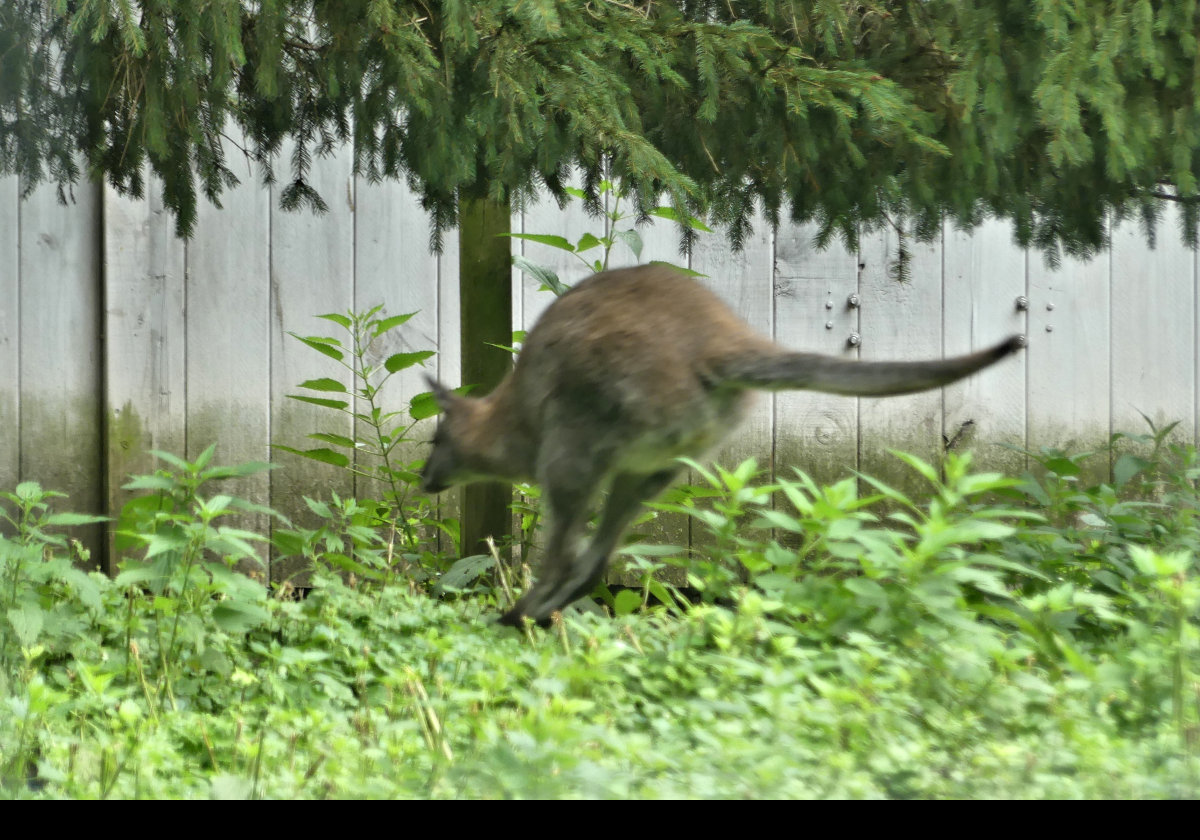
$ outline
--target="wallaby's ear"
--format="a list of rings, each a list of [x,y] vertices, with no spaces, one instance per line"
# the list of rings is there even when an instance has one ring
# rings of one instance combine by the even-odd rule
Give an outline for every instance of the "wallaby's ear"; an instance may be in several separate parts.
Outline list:
[[[454,393],[428,374],[424,374],[425,379],[430,388],[435,400],[443,411],[447,410],[460,398]]]

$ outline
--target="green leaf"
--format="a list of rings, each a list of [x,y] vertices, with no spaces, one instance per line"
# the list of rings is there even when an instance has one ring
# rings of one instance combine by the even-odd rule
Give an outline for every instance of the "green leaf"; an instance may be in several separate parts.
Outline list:
[[[620,591],[615,595],[613,608],[615,615],[620,616],[630,615],[638,610],[642,605],[642,597],[640,592],[630,589]]]
[[[641,236],[636,230],[630,229],[631,230],[618,231],[614,233],[614,239],[622,242],[626,244],[634,254],[636,260],[640,260],[644,244]]]
[[[326,448],[317,448],[306,450],[302,450],[274,443],[271,447],[277,449],[312,460],[344,468],[350,465],[350,460],[345,454]]]
[[[387,358],[384,363],[385,369],[392,374],[420,363],[429,358],[435,355],[435,351],[420,351],[416,352],[395,354]]]
[[[7,618],[21,646],[25,648],[32,647],[40,634],[44,623],[44,613],[38,605],[30,603],[24,603],[19,608],[15,607],[7,610]]]
[[[337,313],[331,313],[315,316],[338,324],[344,328],[350,329],[352,325],[352,320],[345,315]]]
[[[268,462],[252,461],[231,465],[214,467],[203,472],[200,476],[204,481],[246,477],[265,471],[277,469],[279,465]]]
[[[679,223],[681,222],[691,229],[698,230],[704,232],[713,232],[702,221],[689,215],[685,217],[681,216],[674,208],[667,206],[661,206],[651,210],[648,215],[655,216]]]
[[[306,544],[305,534],[297,530],[283,529],[275,529],[271,535],[271,544],[276,551],[276,556],[298,556],[303,554]]]
[[[215,442],[204,449],[204,451],[197,457],[192,466],[196,470],[201,470],[210,463],[215,452],[216,446]]]
[[[136,476],[132,476],[130,481],[123,485],[121,488],[131,490],[142,490],[171,491],[176,485],[176,481],[169,476],[155,475],[140,475]]]
[[[394,316],[378,321],[375,325],[373,331],[373,336],[378,337],[391,330],[405,323],[418,313],[415,312]]]
[[[288,398],[314,405],[342,410],[347,408],[349,404],[347,401],[334,400],[330,399],[311,397],[300,395],[287,395]]]
[[[100,588],[97,584],[88,574],[81,570],[73,567],[68,567],[56,573],[58,577],[72,588],[75,598],[86,607],[97,611],[101,609],[103,602]]]
[[[298,387],[325,392],[332,392],[347,393],[347,388],[343,383],[335,379],[325,377],[304,381]]]
[[[42,496],[42,490],[41,486],[38,482],[30,481],[23,481],[18,484],[15,489],[15,495],[20,499],[24,501],[36,500]]]
[[[1140,457],[1130,454],[1124,454],[1118,458],[1113,467],[1113,475],[1115,484],[1119,488],[1125,485],[1140,472],[1151,466],[1150,462]]]
[[[555,272],[520,255],[513,255],[512,260],[514,266],[540,283],[541,287],[552,292],[556,295],[561,296],[570,288],[563,283]]]
[[[114,580],[114,585],[120,588],[127,587],[149,581],[161,579],[162,575],[162,570],[153,565],[137,561],[126,565]]]
[[[238,634],[244,633],[266,622],[270,616],[269,612],[257,604],[231,599],[222,601],[213,609],[212,618],[215,625],[226,632]]]
[[[357,449],[357,444],[355,440],[346,436],[329,433],[312,433],[307,436],[308,438],[352,449]]]
[[[465,557],[455,562],[440,578],[435,588],[435,593],[459,590],[464,588],[475,581],[494,566],[496,560],[489,554],[479,554]]]
[[[332,511],[328,504],[318,501],[306,496],[304,500],[308,507],[318,516],[325,519],[329,519],[333,516]]]
[[[1045,461],[1044,465],[1046,469],[1055,473],[1061,476],[1076,476],[1080,474],[1081,470],[1079,464],[1069,458],[1061,457],[1053,457]]]
[[[421,420],[436,416],[441,410],[431,391],[415,395],[410,402],[409,413],[413,420]]]
[[[561,236],[542,234],[511,233],[505,235],[511,238],[515,238],[534,242],[552,247],[569,252],[574,252],[575,248],[567,239]]]
[[[157,450],[150,450],[149,453],[153,456],[168,463],[180,471],[187,472],[191,470],[192,464],[176,455],[168,452]]]
[[[381,581],[385,579],[384,574],[342,554],[336,553],[328,553],[323,555],[331,564],[369,580]]]
[[[936,486],[940,485],[937,469],[927,462],[912,454],[897,450],[889,450],[890,454],[907,464],[930,482]]]
[[[660,545],[641,543],[635,543],[619,548],[617,553],[621,555],[647,557],[680,556],[686,555],[687,551],[680,546],[670,545]]]
[[[582,253],[593,248],[601,246],[603,242],[590,232],[582,235],[575,247],[575,253]]]
[[[333,339],[329,339],[320,337],[306,337],[293,333],[289,333],[293,337],[315,350],[325,355],[338,361],[344,360],[344,354],[334,346],[336,343]]]
[[[861,603],[875,609],[882,609],[887,607],[887,593],[878,582],[865,577],[852,577],[845,580],[843,584],[847,590],[857,596]]]
[[[109,521],[109,517],[76,513],[65,512],[47,516],[42,522],[47,525],[70,526],[83,525]]]
[[[701,272],[674,264],[667,261],[659,260],[652,260],[649,264],[669,267],[686,276],[697,278],[704,278],[709,276]]]

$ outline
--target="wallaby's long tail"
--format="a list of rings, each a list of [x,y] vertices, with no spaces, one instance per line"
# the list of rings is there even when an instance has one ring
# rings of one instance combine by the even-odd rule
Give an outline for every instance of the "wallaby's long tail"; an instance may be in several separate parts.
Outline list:
[[[1013,336],[994,347],[971,354],[947,359],[912,362],[859,362],[821,355],[780,350],[777,355],[734,355],[718,364],[717,377],[722,384],[769,390],[809,390],[844,395],[883,396],[913,393],[945,385],[976,372],[1017,351],[1025,344],[1023,336]]]

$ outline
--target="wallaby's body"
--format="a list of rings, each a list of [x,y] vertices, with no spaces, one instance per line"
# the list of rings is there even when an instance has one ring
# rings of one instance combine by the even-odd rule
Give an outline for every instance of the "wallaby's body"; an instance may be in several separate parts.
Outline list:
[[[527,616],[543,623],[552,613],[591,591],[601,578],[621,534],[643,502],[663,491],[682,471],[678,456],[701,457],[736,427],[747,406],[750,389],[806,389],[838,394],[879,396],[909,393],[941,386],[971,374],[1012,353],[1023,344],[1018,336],[976,354],[937,361],[866,363],[786,350],[755,332],[704,286],[667,267],[652,266],[607,272],[588,278],[553,303],[528,335],[512,373],[488,396],[478,399],[460,397],[435,384],[435,392],[445,412],[425,468],[424,485],[432,492],[476,480],[537,481],[551,521],[546,553],[536,583],[501,620],[514,626]],[[598,495],[606,489],[610,493],[594,539],[583,551],[576,545]]]

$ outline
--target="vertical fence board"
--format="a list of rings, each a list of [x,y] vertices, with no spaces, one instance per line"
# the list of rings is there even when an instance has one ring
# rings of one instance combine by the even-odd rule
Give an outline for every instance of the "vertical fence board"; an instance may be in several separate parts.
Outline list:
[[[936,327],[942,322],[942,238],[926,243],[907,241],[910,274],[903,280],[898,276],[899,236],[891,226],[863,237],[860,243],[861,358],[865,361],[918,360],[936,359],[942,357],[942,334]],[[883,398],[861,398],[859,404],[860,467],[866,474],[886,476],[889,483],[906,493],[919,492],[928,487],[924,479],[898,462],[887,450],[904,450],[936,465],[943,450],[941,389],[911,395]]]
[[[329,212],[318,215],[306,209],[287,213],[278,206],[279,187],[274,188],[270,208],[270,441],[298,449],[329,448],[354,459],[354,452],[307,437],[315,432],[347,437],[354,433],[352,418],[333,409],[286,398],[290,394],[354,401],[346,394],[298,388],[300,382],[332,378],[348,389],[354,384],[348,371],[334,360],[297,341],[291,334],[336,337],[347,349],[350,345],[349,337],[338,324],[315,317],[327,313],[346,314],[354,305],[354,187],[349,149],[342,149],[329,156],[314,160],[308,181],[325,199]],[[281,467],[270,473],[271,506],[297,524],[312,528],[319,524],[303,499],[307,496],[328,502],[332,492],[344,498],[354,495],[354,477],[345,469],[274,449],[270,459]],[[300,557],[273,561],[271,571],[273,581],[291,580],[304,571]],[[286,143],[280,158],[290,159],[291,149]]]
[[[741,252],[733,252],[724,236],[707,234],[699,237],[692,253],[691,268],[707,276],[698,281],[716,293],[733,308],[739,317],[764,336],[772,337],[774,329],[774,305],[772,281],[772,246],[773,234],[769,225],[759,217],[756,221],[754,233],[747,239]],[[710,454],[711,459],[729,468],[748,458],[754,457],[762,469],[770,470],[772,453],[770,447],[773,413],[773,394],[761,393],[755,395],[753,408],[743,423],[718,451]]]
[[[857,352],[848,343],[848,336],[859,331],[858,310],[845,306],[849,295],[858,291],[858,258],[838,241],[819,251],[813,241],[815,226],[789,226],[777,232],[775,248],[775,338],[780,345],[801,350],[855,359]],[[809,473],[818,482],[832,482],[846,477],[857,465],[857,401],[853,398],[802,391],[781,391],[775,395],[775,473],[788,477],[793,466]]]
[[[20,409],[19,413],[21,477],[39,481],[43,486],[68,493],[71,498],[58,507],[87,512],[101,512],[104,506],[101,420],[102,400],[99,188],[89,183],[74,188],[71,203],[61,206],[52,187],[38,188],[21,206],[20,235]],[[96,526],[77,531],[97,562],[102,558],[103,530]]]
[[[20,361],[19,326],[20,305],[19,286],[19,241],[20,221],[19,182],[16,176],[0,177],[0,492],[10,492],[19,481],[20,447],[19,421]]]
[[[1016,298],[1026,295],[1026,253],[1013,243],[1010,223],[988,220],[972,233],[947,227],[944,231],[945,255],[944,271],[945,283],[943,321],[945,355],[950,356],[972,352],[996,343],[1009,335],[1027,332],[1025,313],[1017,310]],[[975,467],[1019,473],[1025,468],[1025,459],[1021,452],[998,445],[1003,443],[1022,448],[1026,446],[1026,386],[1025,367],[1026,355],[1022,353],[944,389],[944,426],[948,448],[959,452],[972,448]]]
[[[269,192],[259,186],[252,172],[238,168],[242,183],[222,195],[222,209],[200,201],[195,232],[187,251],[187,301],[188,323],[186,370],[188,413],[186,446],[189,458],[195,458],[210,444],[217,443],[215,462],[225,464],[269,460],[270,432],[270,229]],[[269,475],[260,473],[234,482],[226,491],[262,505],[269,504]],[[238,525],[265,535],[271,526],[266,516],[256,515],[242,519]]]
[[[1088,261],[1065,257],[1058,269],[1049,268],[1039,252],[1029,254],[1029,346],[1026,351],[1029,377],[1029,438],[1031,451],[1050,444],[1074,454],[1095,450],[1106,445],[1110,423],[1110,255],[1107,251]],[[1098,457],[1084,463],[1087,477],[1095,481],[1108,479],[1108,457]]]
[[[1157,248],[1148,250],[1141,224],[1132,220],[1118,224],[1112,234],[1112,431],[1138,434],[1149,431],[1143,413],[1159,427],[1179,420],[1174,437],[1187,440],[1193,435],[1195,403],[1195,256],[1183,246],[1177,235],[1176,212],[1168,206],[1158,227]]]
[[[104,187],[104,221],[105,347],[107,434],[107,503],[109,512],[117,514],[132,494],[121,489],[130,475],[151,472],[158,466],[149,449],[183,454],[185,449],[186,399],[185,382],[186,316],[184,306],[185,244],[175,236],[174,219],[163,206],[161,182],[150,178],[144,198],[121,197],[110,187]],[[110,551],[111,563],[120,560]]]

